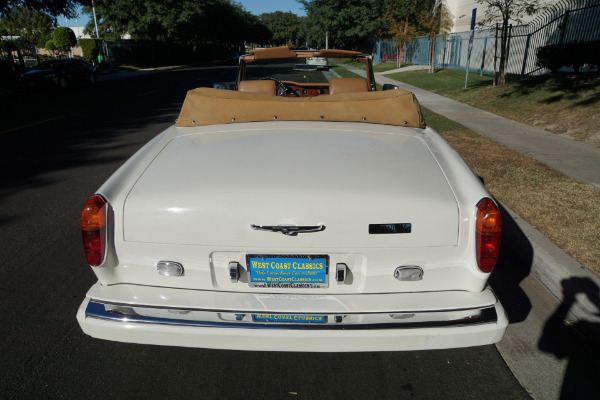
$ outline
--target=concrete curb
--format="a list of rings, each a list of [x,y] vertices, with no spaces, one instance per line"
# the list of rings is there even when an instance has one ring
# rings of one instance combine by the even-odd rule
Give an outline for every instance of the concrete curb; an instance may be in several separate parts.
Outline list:
[[[594,292],[598,293],[600,289],[600,279],[589,271],[539,232],[508,207],[502,205],[506,210],[516,225],[527,238],[530,243],[524,243],[518,240],[509,240],[519,238],[515,231],[514,225],[507,224],[503,227],[507,234],[503,235],[504,239],[508,238],[510,248],[521,260],[531,263],[531,272],[550,292],[561,303],[565,297],[573,292],[589,295],[576,296],[578,300],[570,307],[570,312],[576,320],[583,321],[600,322],[600,312],[590,299]],[[566,281],[573,282],[567,290],[563,285]],[[596,337],[600,339],[600,331]],[[569,293],[565,293],[568,289]]]

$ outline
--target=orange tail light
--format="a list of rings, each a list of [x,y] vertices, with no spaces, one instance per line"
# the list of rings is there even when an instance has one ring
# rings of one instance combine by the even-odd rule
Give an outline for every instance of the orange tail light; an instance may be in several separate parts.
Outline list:
[[[81,225],[83,244],[85,256],[88,263],[93,266],[100,266],[104,261],[106,253],[107,233],[107,203],[100,195],[93,195],[86,203],[81,214]]]
[[[484,198],[477,204],[476,229],[476,250],[477,262],[479,269],[483,272],[489,273],[495,268],[499,254],[502,227],[501,226],[501,214],[495,202],[488,198]]]

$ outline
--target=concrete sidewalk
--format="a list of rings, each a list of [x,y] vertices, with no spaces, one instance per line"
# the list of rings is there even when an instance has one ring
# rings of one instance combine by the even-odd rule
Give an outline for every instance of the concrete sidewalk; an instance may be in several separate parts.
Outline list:
[[[580,142],[531,126],[505,118],[410,85],[399,82],[381,74],[376,74],[376,81],[381,84],[388,83],[396,85],[403,89],[411,91],[415,94],[420,104],[481,134],[507,146],[521,153],[528,155],[553,168],[558,170],[571,177],[582,182],[593,185],[600,189],[600,148]]]
[[[393,73],[427,68],[422,66],[410,66],[403,68],[375,74],[376,82],[383,85],[387,83],[395,85],[402,89],[415,93],[419,103],[435,112],[461,124],[484,136],[488,137],[521,153],[528,155],[549,166],[579,181],[593,185],[600,189],[600,148],[580,142],[531,126],[511,120],[422,89],[394,80],[386,76]],[[345,66],[344,67],[364,77],[366,72],[359,69]]]
[[[496,346],[511,370],[526,390],[536,399],[583,398],[595,398],[600,391],[598,379],[590,378],[589,370],[596,371],[600,368],[600,355],[593,352],[600,336],[600,279],[588,271],[503,204],[503,243],[508,252],[508,260],[492,276],[492,284],[507,310],[511,322],[503,339]],[[388,83],[413,92],[422,105],[481,134],[529,156],[575,179],[600,188],[600,148],[582,143],[490,113],[398,81],[385,76],[390,73],[424,68],[420,67],[395,70],[374,75],[378,84]],[[573,334],[572,326],[585,328],[591,344],[585,339]],[[356,73],[365,76],[364,70],[345,67]]]

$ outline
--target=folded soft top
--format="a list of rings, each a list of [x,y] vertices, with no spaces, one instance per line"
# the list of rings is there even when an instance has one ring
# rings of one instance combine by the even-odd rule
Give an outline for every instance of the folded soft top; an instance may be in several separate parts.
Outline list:
[[[197,88],[188,92],[176,124],[177,127],[186,127],[233,123],[269,121],[326,121],[370,123],[423,128],[425,124],[416,98],[412,92],[401,90],[395,90],[358,93],[346,93],[313,97],[282,97],[253,93],[232,91],[208,88]]]

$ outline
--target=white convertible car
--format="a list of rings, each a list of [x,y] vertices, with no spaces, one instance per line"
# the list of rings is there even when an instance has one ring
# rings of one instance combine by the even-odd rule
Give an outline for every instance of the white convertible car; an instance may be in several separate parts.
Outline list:
[[[188,92],[177,123],[156,137],[133,156],[88,200],[82,212],[81,225],[85,255],[99,281],[89,289],[76,318],[86,334],[106,340],[162,345],[247,350],[347,352],[452,348],[490,344],[501,340],[508,323],[504,310],[487,282],[498,258],[501,229],[500,213],[494,200],[462,159],[433,129],[426,127],[414,94],[400,90],[376,91],[369,55],[346,51],[294,52],[285,47],[257,50],[241,57],[236,91],[199,88]],[[365,64],[367,78],[340,78],[333,69],[321,72],[301,59],[309,57],[326,57],[332,66],[336,58]]]

